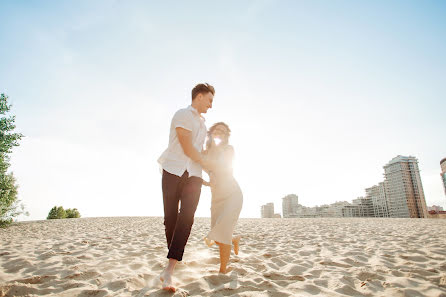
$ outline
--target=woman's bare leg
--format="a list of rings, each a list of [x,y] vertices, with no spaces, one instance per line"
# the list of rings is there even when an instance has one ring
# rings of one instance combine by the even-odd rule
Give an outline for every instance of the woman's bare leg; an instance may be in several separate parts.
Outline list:
[[[234,251],[235,255],[238,255],[239,251],[239,243],[241,238],[240,234],[239,236],[237,236],[232,239],[232,243],[234,247]]]
[[[220,273],[225,273],[229,272],[227,268],[227,265],[229,261],[231,249],[231,245],[223,244],[224,243],[215,242],[218,244],[220,252]]]

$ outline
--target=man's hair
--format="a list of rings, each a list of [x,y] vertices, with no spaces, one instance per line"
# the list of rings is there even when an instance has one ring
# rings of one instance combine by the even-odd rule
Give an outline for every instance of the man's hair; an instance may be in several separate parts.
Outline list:
[[[192,100],[194,100],[198,94],[206,94],[210,92],[214,95],[215,95],[215,91],[214,87],[207,83],[203,83],[205,84],[197,84],[192,90]]]

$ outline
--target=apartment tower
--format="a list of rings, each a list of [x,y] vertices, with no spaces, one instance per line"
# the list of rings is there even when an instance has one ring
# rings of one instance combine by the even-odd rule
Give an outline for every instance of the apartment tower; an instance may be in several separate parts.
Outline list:
[[[440,162],[441,170],[441,175],[440,173],[442,180],[445,192],[446,195],[446,158],[443,158]]]
[[[261,218],[273,218],[274,216],[274,203],[268,203],[266,204],[261,206]]]
[[[415,157],[409,156],[408,157],[399,155],[392,159],[389,163],[384,166],[385,186],[385,192],[388,203],[390,217],[405,218],[427,218],[427,208],[419,170],[418,165],[418,161]]]
[[[296,217],[297,215],[299,203],[298,205],[298,196],[294,194],[290,194],[282,198],[282,210],[283,218],[287,218]]]

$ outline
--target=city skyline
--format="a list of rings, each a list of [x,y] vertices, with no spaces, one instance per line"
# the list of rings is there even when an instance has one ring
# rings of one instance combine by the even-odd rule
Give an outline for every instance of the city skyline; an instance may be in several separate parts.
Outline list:
[[[376,2],[339,1],[335,2],[288,1],[232,2],[157,3],[108,1],[1,2],[0,51],[0,92],[9,96],[18,131],[25,136],[11,155],[11,168],[19,186],[19,197],[31,215],[25,220],[44,219],[54,205],[78,209],[82,216],[163,216],[159,167],[156,161],[167,146],[170,121],[176,111],[190,104],[190,91],[197,83],[208,82],[216,88],[213,107],[205,116],[207,127],[218,121],[227,122],[232,131],[230,142],[235,150],[234,174],[244,192],[244,202],[240,217],[259,217],[259,206],[274,199],[275,209],[281,209],[280,199],[289,193],[298,192],[300,204],[312,206],[354,199],[382,179],[382,165],[396,155],[417,156],[427,204],[446,207],[446,200],[437,162],[446,156],[446,141],[441,123],[446,105],[444,98],[446,91],[446,3],[441,1],[424,3],[402,1]],[[195,216],[209,216],[211,192],[204,187]]]
[[[365,197],[361,196],[352,200],[352,204],[346,201],[337,201],[332,204],[328,204],[318,205],[311,207],[300,205],[296,194],[289,194],[282,198],[282,218],[322,217],[364,217],[409,218],[428,218],[428,210],[442,208],[437,206],[427,206],[425,199],[417,158],[413,156],[404,156],[398,155],[392,159],[383,166],[384,172],[384,180],[375,185],[365,189]],[[278,217],[274,213],[274,203],[268,203],[261,206],[261,218],[267,218]],[[443,159],[442,161],[442,168],[444,169]]]

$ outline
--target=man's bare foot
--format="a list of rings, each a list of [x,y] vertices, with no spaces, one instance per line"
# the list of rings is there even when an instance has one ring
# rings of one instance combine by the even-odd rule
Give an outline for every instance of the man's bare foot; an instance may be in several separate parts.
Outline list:
[[[175,287],[173,285],[172,278],[171,274],[164,270],[160,275],[159,277],[161,282],[162,282],[162,289],[167,291],[174,292],[176,291]]]
[[[238,255],[239,251],[239,243],[241,238],[240,234],[239,236],[237,236],[232,239],[232,243],[234,246],[234,251],[235,255]]]

